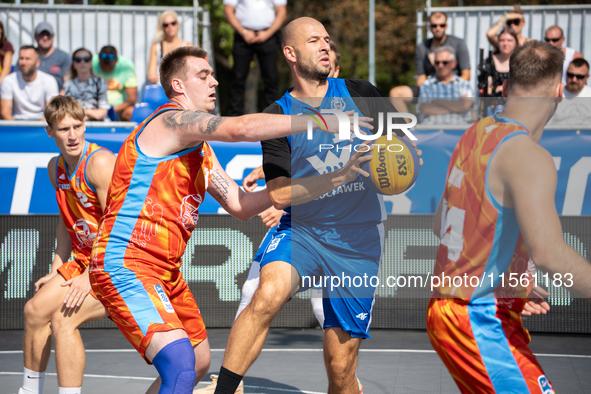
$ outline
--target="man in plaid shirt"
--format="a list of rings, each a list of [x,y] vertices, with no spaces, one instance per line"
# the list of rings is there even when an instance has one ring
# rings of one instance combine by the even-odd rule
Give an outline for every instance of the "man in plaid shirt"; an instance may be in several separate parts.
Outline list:
[[[435,51],[435,62],[436,74],[429,76],[425,82],[421,85],[419,95],[419,109],[421,113],[420,119],[422,124],[435,124],[439,125],[444,124],[458,125],[466,124],[470,118],[468,112],[473,103],[473,92],[469,82],[457,76],[453,71],[456,66],[456,61],[454,52],[452,48],[443,46]]]

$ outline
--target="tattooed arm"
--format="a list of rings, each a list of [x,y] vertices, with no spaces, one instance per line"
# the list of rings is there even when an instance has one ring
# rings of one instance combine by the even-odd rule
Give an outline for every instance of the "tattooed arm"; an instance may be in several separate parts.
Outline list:
[[[233,216],[241,220],[246,220],[265,210],[271,206],[271,201],[266,190],[262,190],[257,192],[245,193],[228,175],[221,166],[214,153],[212,173],[208,191],[213,198],[217,200],[226,211]]]
[[[164,127],[172,131],[182,146],[193,146],[200,141],[222,141],[226,142],[245,141],[258,141],[282,137],[307,131],[309,116],[292,116],[268,114],[254,114],[235,117],[220,117],[198,110],[187,110],[183,111],[170,111],[161,116]],[[329,132],[334,133],[338,132],[338,120],[336,116],[325,114],[324,118],[328,123]],[[319,128],[314,123],[312,127]],[[360,118],[363,122],[367,118]]]

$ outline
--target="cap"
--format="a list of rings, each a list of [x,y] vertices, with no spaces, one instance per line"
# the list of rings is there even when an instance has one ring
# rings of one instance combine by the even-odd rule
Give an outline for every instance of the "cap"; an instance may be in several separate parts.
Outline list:
[[[45,31],[49,32],[52,36],[54,35],[54,31],[52,26],[48,22],[44,21],[40,23],[35,27],[35,35],[38,35]]]

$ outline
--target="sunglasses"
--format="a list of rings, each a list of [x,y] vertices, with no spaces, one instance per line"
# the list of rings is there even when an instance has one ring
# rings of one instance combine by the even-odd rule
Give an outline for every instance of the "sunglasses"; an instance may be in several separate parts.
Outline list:
[[[575,77],[579,80],[582,80],[586,78],[587,76],[588,75],[575,74],[568,72],[567,71],[566,76],[569,79],[574,79]]]
[[[436,66],[440,64],[444,64],[442,65],[446,66],[451,62],[449,61],[436,61],[434,62]]]
[[[513,19],[507,20],[506,25],[509,26],[514,25],[518,25],[522,23],[523,19],[519,19],[521,18],[517,19]]]
[[[433,28],[439,27],[441,28],[445,28],[447,25],[447,23],[439,24],[432,24],[431,22],[430,27]]]
[[[547,42],[553,42],[555,43],[562,39],[563,38],[562,36],[558,38],[552,38],[544,37],[544,40]]]
[[[172,21],[174,22],[167,23],[163,23],[163,28],[167,28],[169,26],[175,26],[177,25],[177,21]]]
[[[74,60],[76,63],[85,62],[87,63],[91,61],[92,57],[90,56],[86,56],[84,57],[74,57]]]
[[[113,54],[111,54],[101,53],[99,56],[100,60],[103,61],[107,61],[111,62],[116,60],[117,58],[117,56]]]

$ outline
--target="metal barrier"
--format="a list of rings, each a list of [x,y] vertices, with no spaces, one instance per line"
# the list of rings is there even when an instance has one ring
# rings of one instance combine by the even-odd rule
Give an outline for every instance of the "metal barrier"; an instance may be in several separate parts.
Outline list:
[[[471,82],[474,88],[477,84],[477,70],[479,49],[483,48],[486,52],[491,47],[487,40],[486,33],[490,26],[504,14],[513,10],[512,6],[453,7],[452,7],[428,7],[417,11],[417,45],[424,40],[423,29],[428,23],[428,16],[434,12],[445,12],[448,17],[448,26],[447,33],[454,35],[465,40],[470,54],[471,68]],[[523,37],[528,37],[538,40],[543,40],[545,30],[552,25],[559,25],[564,31],[566,39],[566,46],[571,47],[580,52],[588,59],[591,57],[591,11],[591,5],[558,5],[554,6],[521,6],[526,24],[522,32]],[[428,31],[427,38],[433,37]]]
[[[213,48],[209,10],[199,7],[111,6],[19,4],[0,4],[0,19],[4,24],[7,38],[14,46],[16,57],[21,46],[35,44],[34,29],[37,24],[43,21],[49,22],[54,28],[56,34],[54,44],[58,48],[70,54],[79,47],[86,47],[96,55],[104,45],[114,45],[120,54],[132,60],[135,64],[140,94],[146,80],[149,51],[155,31],[158,17],[162,11],[172,9],[178,13],[181,26],[179,33],[181,38],[205,49],[208,53],[213,66]]]

